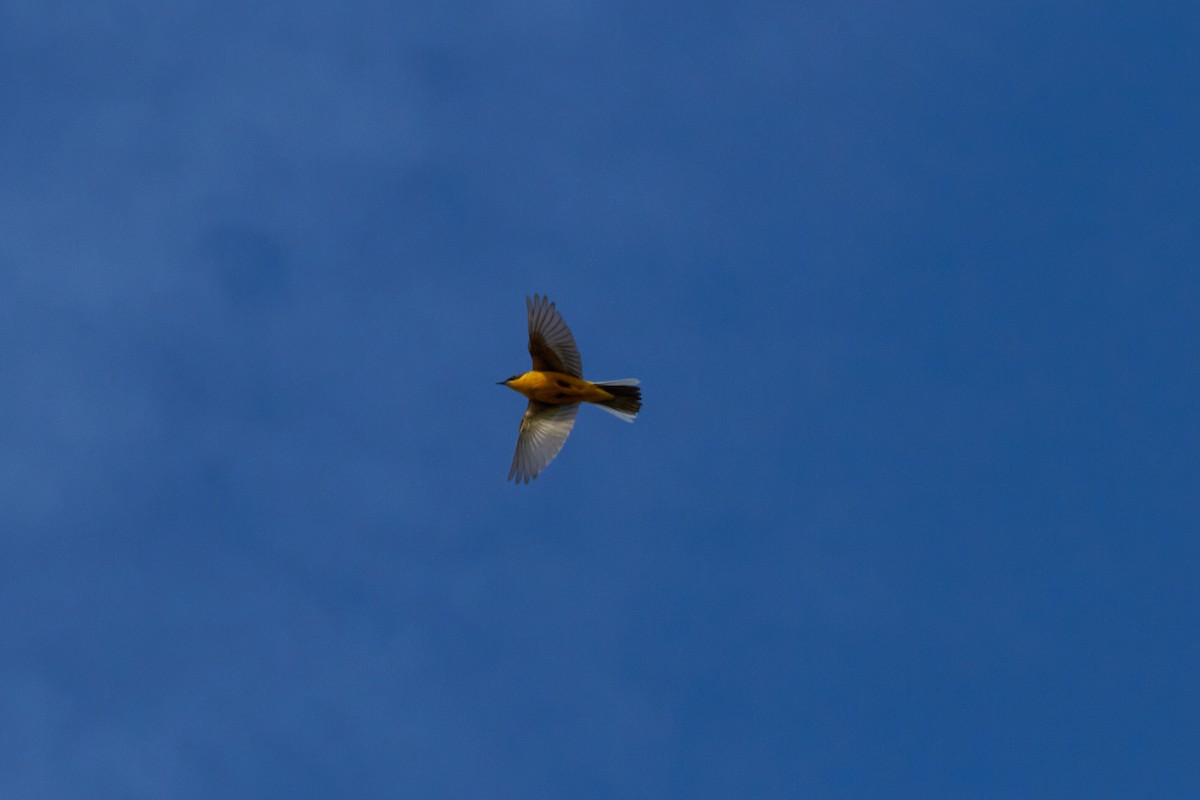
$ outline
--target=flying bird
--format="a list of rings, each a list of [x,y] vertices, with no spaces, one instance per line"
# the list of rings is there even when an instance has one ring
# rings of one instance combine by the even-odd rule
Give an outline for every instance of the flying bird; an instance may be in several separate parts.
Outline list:
[[[580,355],[572,334],[549,298],[535,294],[532,299],[526,298],[529,337],[528,349],[532,358],[532,370],[498,382],[528,397],[529,403],[520,424],[518,441],[508,477],[518,483],[526,483],[535,478],[558,454],[573,427],[581,401],[591,403],[628,422],[633,422],[641,407],[641,394],[637,379],[593,382],[583,379]]]

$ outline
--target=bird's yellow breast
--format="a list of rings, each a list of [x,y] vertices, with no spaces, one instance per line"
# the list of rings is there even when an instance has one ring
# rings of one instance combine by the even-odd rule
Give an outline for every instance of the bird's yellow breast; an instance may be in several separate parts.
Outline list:
[[[556,372],[533,370],[509,381],[507,385],[534,401],[547,404],[565,404],[583,402],[597,402],[609,399],[613,396],[591,382],[562,373]]]

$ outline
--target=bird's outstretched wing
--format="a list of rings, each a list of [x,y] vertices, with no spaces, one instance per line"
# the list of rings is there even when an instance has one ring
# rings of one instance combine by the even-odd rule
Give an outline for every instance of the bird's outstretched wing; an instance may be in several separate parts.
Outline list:
[[[533,370],[562,372],[572,376],[582,378],[581,358],[573,337],[554,304],[545,297],[535,294],[532,299],[527,297],[527,309],[529,333],[529,351],[532,358]]]
[[[526,483],[535,478],[555,457],[561,449],[574,425],[579,404],[554,405],[542,404],[531,400],[521,422],[519,436],[508,478],[518,483]]]

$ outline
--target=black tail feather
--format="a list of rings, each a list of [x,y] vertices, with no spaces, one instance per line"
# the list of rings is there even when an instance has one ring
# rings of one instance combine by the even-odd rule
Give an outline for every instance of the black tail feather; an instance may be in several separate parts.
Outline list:
[[[614,396],[612,399],[604,401],[601,404],[620,412],[635,415],[640,411],[642,404],[640,387],[636,385],[626,385],[600,384],[603,389]]]

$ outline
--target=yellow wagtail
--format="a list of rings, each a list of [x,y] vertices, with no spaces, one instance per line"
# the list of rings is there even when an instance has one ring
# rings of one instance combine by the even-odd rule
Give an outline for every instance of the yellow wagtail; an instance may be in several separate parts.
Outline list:
[[[592,403],[628,422],[633,422],[641,407],[641,394],[637,379],[593,382],[583,379],[580,355],[572,335],[552,301],[535,294],[532,299],[526,297],[529,337],[529,351],[532,358],[532,370],[499,382],[528,397],[530,401],[520,424],[519,436],[508,479],[526,483],[535,478],[557,455],[571,431],[581,402]]]

